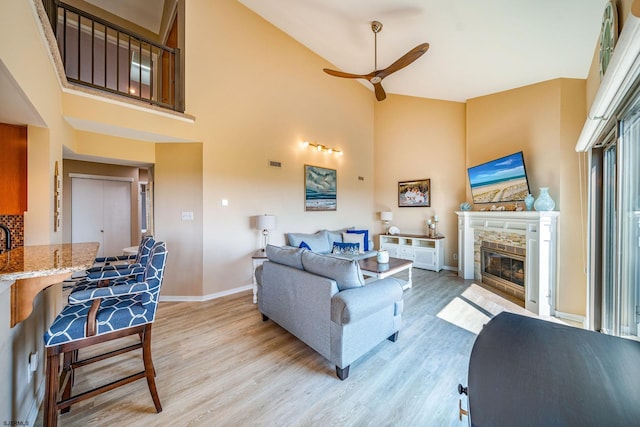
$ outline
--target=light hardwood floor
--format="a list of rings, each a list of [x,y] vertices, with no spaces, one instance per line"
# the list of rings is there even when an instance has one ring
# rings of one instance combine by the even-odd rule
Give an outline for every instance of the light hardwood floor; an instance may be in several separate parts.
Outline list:
[[[413,289],[406,290],[402,329],[396,344],[386,340],[352,365],[349,378],[341,382],[335,375],[334,366],[272,321],[263,322],[249,291],[202,303],[161,303],[154,328],[152,342],[157,384],[163,407],[163,413],[156,414],[145,380],[139,381],[73,406],[70,413],[59,416],[60,426],[117,426],[124,425],[159,426],[467,426],[467,420],[458,421],[458,382],[466,385],[469,356],[478,331],[493,316],[504,310],[527,314],[523,308],[469,281],[460,280],[452,271],[433,272],[413,269]],[[86,389],[126,372],[135,372],[142,367],[141,357],[135,352],[78,370],[75,390]]]

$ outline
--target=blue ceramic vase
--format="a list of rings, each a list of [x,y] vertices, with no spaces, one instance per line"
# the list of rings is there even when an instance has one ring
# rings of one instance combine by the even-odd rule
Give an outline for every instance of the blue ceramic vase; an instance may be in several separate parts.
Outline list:
[[[548,192],[548,187],[540,187],[540,194],[534,203],[534,207],[536,211],[552,211],[555,206],[555,202],[551,197]]]
[[[531,211],[533,208],[535,197],[530,193],[526,195],[524,199],[525,206],[527,211]]]

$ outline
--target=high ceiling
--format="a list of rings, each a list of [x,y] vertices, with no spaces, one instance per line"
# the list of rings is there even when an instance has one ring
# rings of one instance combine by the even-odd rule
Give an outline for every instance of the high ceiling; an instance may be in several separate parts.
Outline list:
[[[608,0],[321,0],[237,0],[334,65],[336,69],[356,74],[366,74],[374,70],[374,36],[369,25],[372,20],[381,21],[384,27],[378,35],[378,69],[384,68],[421,42],[430,42],[430,49],[414,63],[384,80],[383,85],[387,92],[436,99],[459,101],[560,77],[573,78],[586,78],[593,58],[598,39],[603,11]]]

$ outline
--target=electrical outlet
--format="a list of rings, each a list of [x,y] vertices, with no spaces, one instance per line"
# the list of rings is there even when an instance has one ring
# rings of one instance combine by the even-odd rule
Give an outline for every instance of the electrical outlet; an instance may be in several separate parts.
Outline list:
[[[29,355],[27,367],[27,380],[30,384],[33,377],[33,372],[37,371],[38,365],[38,354],[37,352],[33,352],[29,354]]]
[[[456,260],[458,259],[458,255],[457,253],[453,253],[453,259]]]

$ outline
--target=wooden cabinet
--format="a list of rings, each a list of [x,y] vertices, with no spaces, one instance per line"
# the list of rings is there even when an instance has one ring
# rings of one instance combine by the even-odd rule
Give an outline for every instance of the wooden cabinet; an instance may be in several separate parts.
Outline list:
[[[431,238],[421,235],[415,235],[404,234],[400,235],[380,235],[379,247],[388,251],[391,257],[405,259],[413,261],[413,266],[417,268],[439,271],[443,268],[444,260],[444,237]]]
[[[27,128],[24,126],[19,126],[4,124],[0,124],[0,214],[9,215],[22,215],[27,209]]]

